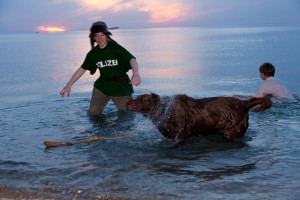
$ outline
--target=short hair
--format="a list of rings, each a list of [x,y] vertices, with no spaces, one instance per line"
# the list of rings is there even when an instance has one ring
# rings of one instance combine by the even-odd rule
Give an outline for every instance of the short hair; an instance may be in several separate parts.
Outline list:
[[[275,67],[270,63],[264,63],[259,67],[259,71],[265,75],[265,76],[270,77],[274,77],[275,75]]]

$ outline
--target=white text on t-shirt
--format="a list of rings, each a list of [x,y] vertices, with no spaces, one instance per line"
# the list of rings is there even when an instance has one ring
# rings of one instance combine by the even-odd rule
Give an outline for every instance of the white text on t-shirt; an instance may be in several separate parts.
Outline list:
[[[109,60],[101,61],[97,63],[96,64],[98,68],[102,68],[110,66],[117,66],[118,64],[118,60],[116,59],[114,60]]]

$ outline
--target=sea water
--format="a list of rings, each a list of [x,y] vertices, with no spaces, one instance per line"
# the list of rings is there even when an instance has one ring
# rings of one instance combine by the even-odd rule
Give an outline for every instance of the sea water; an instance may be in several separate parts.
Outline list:
[[[136,56],[142,81],[141,85],[135,88],[134,96],[145,93],[155,93],[162,95],[186,94],[195,98],[238,95],[249,96],[254,95],[261,82],[258,69],[259,65],[265,62],[272,62],[276,68],[275,76],[284,81],[297,100],[291,103],[275,103],[272,108],[260,113],[250,113],[249,127],[243,142],[227,142],[218,135],[190,139],[186,144],[176,148],[173,142],[163,137],[149,120],[137,113],[119,113],[111,101],[104,111],[103,116],[93,119],[89,118],[86,112],[89,105],[93,83],[100,74],[91,75],[87,73],[73,85],[70,97],[60,98],[59,92],[81,64],[90,48],[87,31],[57,33],[7,34],[0,35],[0,128],[0,184],[17,188],[27,188],[66,197],[91,198],[102,196],[113,196],[129,198],[170,199],[297,199],[300,194],[300,124],[299,81],[300,63],[299,59],[300,27],[268,27],[220,28],[182,28],[113,30],[113,38]],[[122,140],[108,140],[47,149],[43,144],[44,140],[57,141],[76,141],[92,136],[113,136],[128,135]]]

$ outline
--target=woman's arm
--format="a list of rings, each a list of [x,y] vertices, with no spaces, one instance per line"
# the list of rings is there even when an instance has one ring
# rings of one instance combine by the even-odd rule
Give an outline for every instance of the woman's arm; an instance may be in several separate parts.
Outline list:
[[[72,85],[84,74],[86,70],[81,67],[79,67],[75,73],[73,75],[70,80],[64,88],[60,91],[60,94],[63,98],[66,93],[67,93],[68,96],[70,96],[71,90]]]
[[[137,59],[132,58],[130,61],[130,63],[132,70],[132,76],[131,81],[130,83],[135,86],[139,85],[141,83],[141,79],[138,71],[138,64],[136,60]]]

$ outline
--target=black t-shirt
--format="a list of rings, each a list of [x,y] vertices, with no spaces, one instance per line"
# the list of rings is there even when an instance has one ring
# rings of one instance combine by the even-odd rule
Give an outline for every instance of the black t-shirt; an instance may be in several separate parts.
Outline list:
[[[128,51],[120,45],[110,41],[108,41],[107,45],[102,49],[97,45],[87,53],[86,57],[81,67],[84,69],[89,70],[91,74],[94,74],[98,67],[100,71],[100,76],[94,84],[94,87],[101,91],[105,94],[109,96],[130,96],[133,92],[133,88],[128,77],[127,73],[131,68],[130,64],[130,60],[135,57]]]

